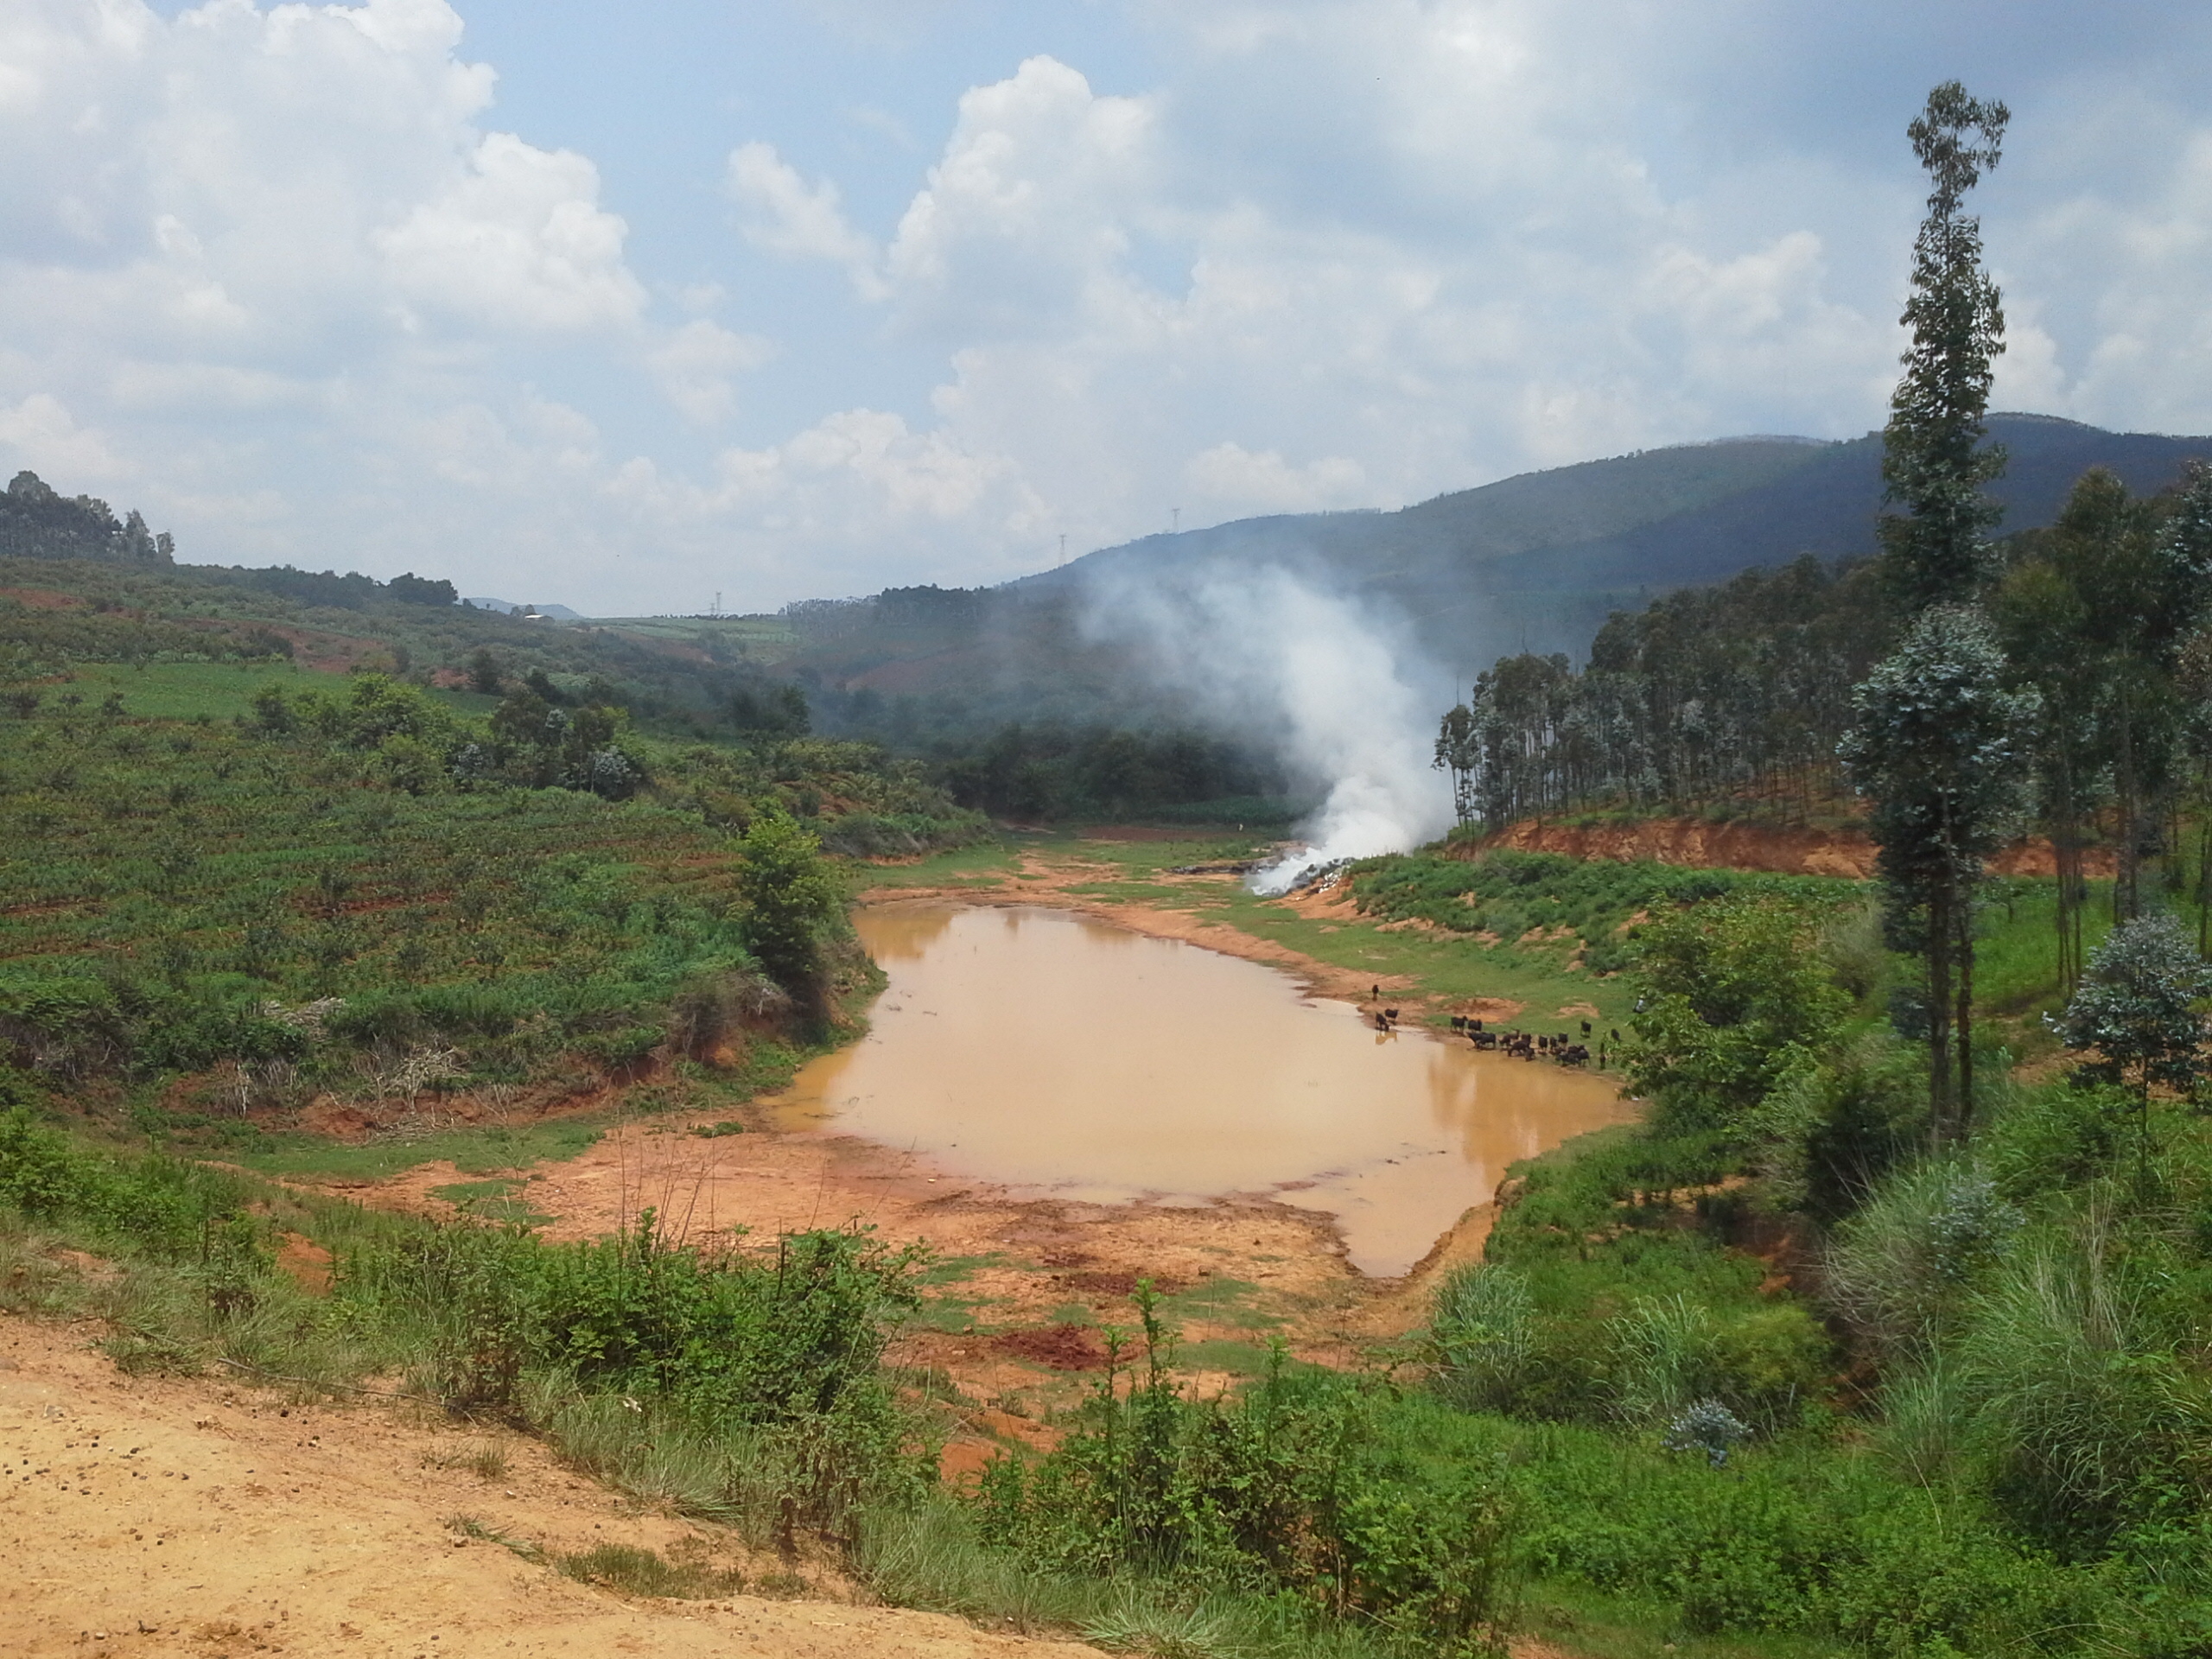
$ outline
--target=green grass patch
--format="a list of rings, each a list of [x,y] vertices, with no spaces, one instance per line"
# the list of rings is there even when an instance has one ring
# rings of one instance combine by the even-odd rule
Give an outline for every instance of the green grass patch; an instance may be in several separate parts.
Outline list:
[[[994,1251],[977,1255],[942,1257],[933,1260],[919,1271],[917,1281],[925,1286],[935,1287],[963,1282],[981,1270],[1010,1266],[1010,1260],[1004,1252]]]
[[[719,1570],[695,1562],[670,1561],[651,1549],[617,1543],[607,1543],[558,1558],[557,1567],[563,1575],[592,1586],[639,1598],[704,1599],[736,1593],[744,1586],[743,1574],[734,1570]]]
[[[864,887],[889,889],[942,887],[970,883],[994,883],[1017,869],[1021,842],[1002,832],[989,838],[925,856],[911,863],[867,863],[855,867],[855,883]]]
[[[273,1150],[244,1154],[237,1160],[257,1173],[275,1177],[383,1179],[429,1162],[450,1161],[462,1175],[484,1176],[575,1159],[598,1141],[608,1125],[603,1115],[546,1121],[519,1127],[467,1128],[439,1132],[409,1141],[391,1140],[353,1147],[305,1135],[274,1135]]]
[[[1180,1324],[1194,1321],[1255,1331],[1275,1328],[1286,1323],[1282,1319],[1258,1311],[1250,1303],[1262,1294],[1257,1284],[1224,1275],[1213,1275],[1159,1300],[1162,1314]]]
[[[343,686],[343,677],[304,669],[286,662],[233,664],[152,663],[141,666],[92,663],[75,667],[68,688],[95,706],[111,694],[120,696],[130,718],[189,721],[203,719],[226,721],[250,714],[254,696],[273,684],[289,696],[310,688],[328,690]]]

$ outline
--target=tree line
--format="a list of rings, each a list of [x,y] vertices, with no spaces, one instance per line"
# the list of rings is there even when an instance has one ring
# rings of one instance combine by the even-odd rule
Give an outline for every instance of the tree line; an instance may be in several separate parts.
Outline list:
[[[175,543],[168,531],[154,533],[136,509],[119,521],[106,501],[86,494],[66,498],[29,469],[16,474],[0,499],[0,556],[89,559],[103,563],[173,565]]]

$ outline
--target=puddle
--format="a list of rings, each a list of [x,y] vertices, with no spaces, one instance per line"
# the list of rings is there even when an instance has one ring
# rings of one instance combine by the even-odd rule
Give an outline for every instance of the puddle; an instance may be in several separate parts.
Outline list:
[[[1056,911],[918,904],[867,907],[855,919],[863,942],[890,977],[863,1041],[809,1065],[773,1106],[783,1128],[829,1128],[923,1154],[951,1173],[1094,1201],[1202,1199],[1232,1193],[1265,1193],[1334,1217],[1357,1268],[1376,1276],[1405,1273],[1468,1208],[1490,1198],[1510,1163],[1627,1115],[1610,1082],[1548,1065],[1505,1059],[1411,1032],[1383,1036],[1348,1004],[1310,1000],[1290,977],[1262,966]]]

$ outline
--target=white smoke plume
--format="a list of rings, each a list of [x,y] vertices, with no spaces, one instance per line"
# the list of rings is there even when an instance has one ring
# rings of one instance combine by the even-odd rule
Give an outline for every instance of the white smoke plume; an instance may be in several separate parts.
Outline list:
[[[1193,700],[1195,715],[1259,747],[1272,747],[1304,784],[1326,791],[1320,808],[1298,828],[1306,845],[1255,875],[1258,891],[1281,892],[1317,863],[1407,849],[1443,833],[1453,818],[1447,785],[1431,766],[1435,720],[1442,704],[1427,683],[1439,677],[1398,626],[1281,565],[1241,565],[1101,573],[1089,585],[1086,631],[1138,646],[1161,683]]]

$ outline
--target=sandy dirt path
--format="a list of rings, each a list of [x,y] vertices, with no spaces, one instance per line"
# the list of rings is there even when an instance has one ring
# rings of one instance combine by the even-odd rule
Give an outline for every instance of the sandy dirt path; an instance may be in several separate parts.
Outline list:
[[[554,1463],[533,1441],[473,1427],[459,1430],[387,1405],[306,1406],[202,1379],[130,1378],[86,1346],[99,1328],[0,1320],[0,1652],[13,1659],[113,1654],[214,1659],[269,1653],[397,1659],[630,1654],[725,1659],[1096,1659],[1087,1645],[995,1635],[946,1617],[838,1602],[726,1595],[710,1601],[630,1600],[579,1583],[448,1524],[457,1515],[556,1554],[613,1541],[741,1571],[753,1583],[779,1564],[746,1553],[727,1536],[627,1503]],[[461,1454],[496,1444],[507,1469],[490,1481],[458,1465]]]

